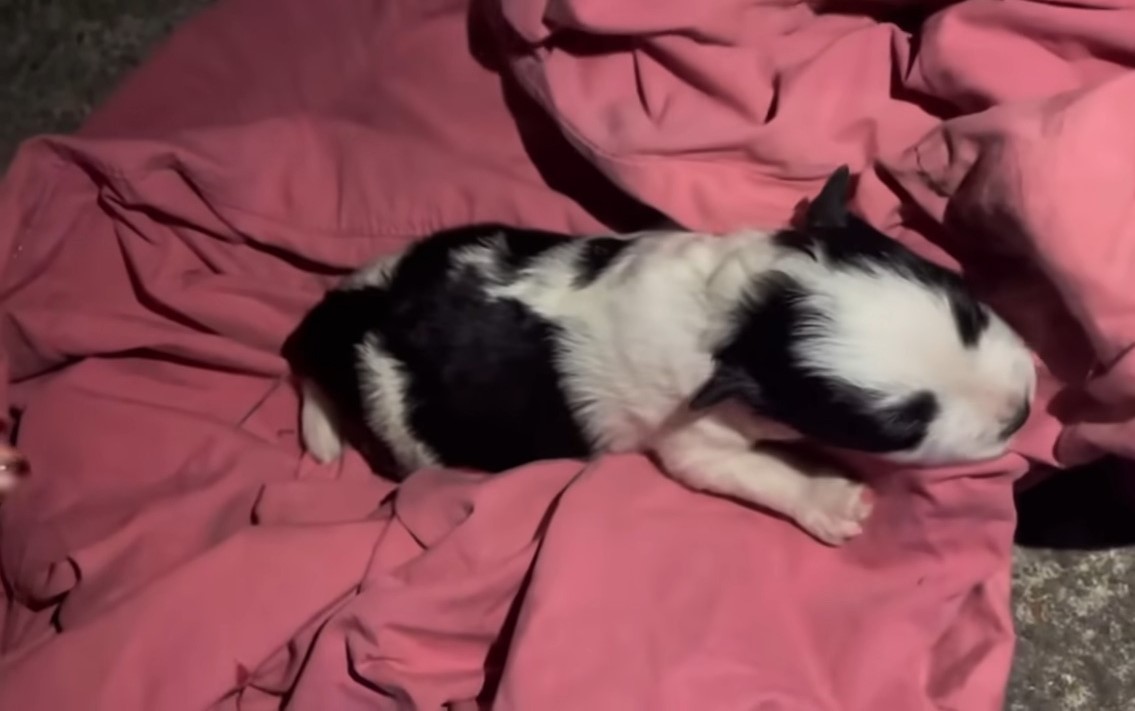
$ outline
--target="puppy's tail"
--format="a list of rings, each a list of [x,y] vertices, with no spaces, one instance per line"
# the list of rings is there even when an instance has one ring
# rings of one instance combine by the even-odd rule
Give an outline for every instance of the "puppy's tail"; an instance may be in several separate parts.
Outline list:
[[[339,458],[343,450],[343,440],[335,423],[331,405],[319,387],[309,380],[303,379],[299,385],[302,399],[301,412],[301,431],[304,447],[315,459],[322,463],[327,463]]]

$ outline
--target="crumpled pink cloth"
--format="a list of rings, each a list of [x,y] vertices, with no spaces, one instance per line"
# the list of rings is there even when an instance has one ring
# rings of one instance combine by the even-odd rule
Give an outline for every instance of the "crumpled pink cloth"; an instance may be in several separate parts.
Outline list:
[[[23,147],[0,188],[0,333],[7,400],[22,413],[17,442],[33,463],[33,478],[0,509],[0,707],[60,709],[373,709],[891,711],[998,710],[1013,650],[1008,602],[1013,483],[1031,461],[1062,465],[1132,448],[1135,153],[1135,2],[1048,3],[1029,0],[965,0],[937,10],[879,2],[823,14],[801,2],[537,0],[223,0],[180,31],[74,137],[37,138]],[[286,333],[337,274],[435,228],[490,219],[576,232],[647,226],[654,210],[696,229],[780,224],[838,163],[863,172],[855,199],[866,217],[916,249],[964,269],[1033,343],[1043,370],[1041,402],[1010,456],[979,466],[929,471],[866,468],[880,501],[866,534],[840,550],[823,547],[784,521],[675,486],[640,456],[538,464],[491,479],[463,472],[421,471],[398,488],[370,474],[356,454],[326,468],[301,455],[296,433],[297,402],[277,350]]]

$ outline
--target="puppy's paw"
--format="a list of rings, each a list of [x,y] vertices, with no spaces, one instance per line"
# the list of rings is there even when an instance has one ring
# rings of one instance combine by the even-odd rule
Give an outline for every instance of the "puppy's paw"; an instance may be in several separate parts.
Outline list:
[[[841,545],[862,532],[864,521],[870,516],[874,502],[874,496],[870,489],[863,485],[842,477],[828,475],[815,477],[809,481],[795,519],[802,528],[824,543],[835,546]]]

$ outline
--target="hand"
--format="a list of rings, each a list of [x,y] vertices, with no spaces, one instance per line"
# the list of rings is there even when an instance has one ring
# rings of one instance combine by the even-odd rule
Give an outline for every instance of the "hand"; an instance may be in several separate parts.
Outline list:
[[[0,503],[10,493],[29,472],[29,467],[27,461],[19,451],[9,446],[0,444]]]

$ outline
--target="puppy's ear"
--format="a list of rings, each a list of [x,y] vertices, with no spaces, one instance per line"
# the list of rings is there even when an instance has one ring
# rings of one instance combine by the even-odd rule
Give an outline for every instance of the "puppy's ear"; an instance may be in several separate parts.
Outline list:
[[[820,192],[809,204],[805,216],[806,226],[819,228],[844,227],[847,223],[848,213],[846,202],[850,184],[851,175],[848,166],[842,165],[827,180]]]
[[[700,411],[716,405],[728,399],[736,399],[754,408],[759,407],[761,400],[760,388],[749,375],[737,367],[719,364],[708,380],[692,397],[688,406],[691,411]]]

